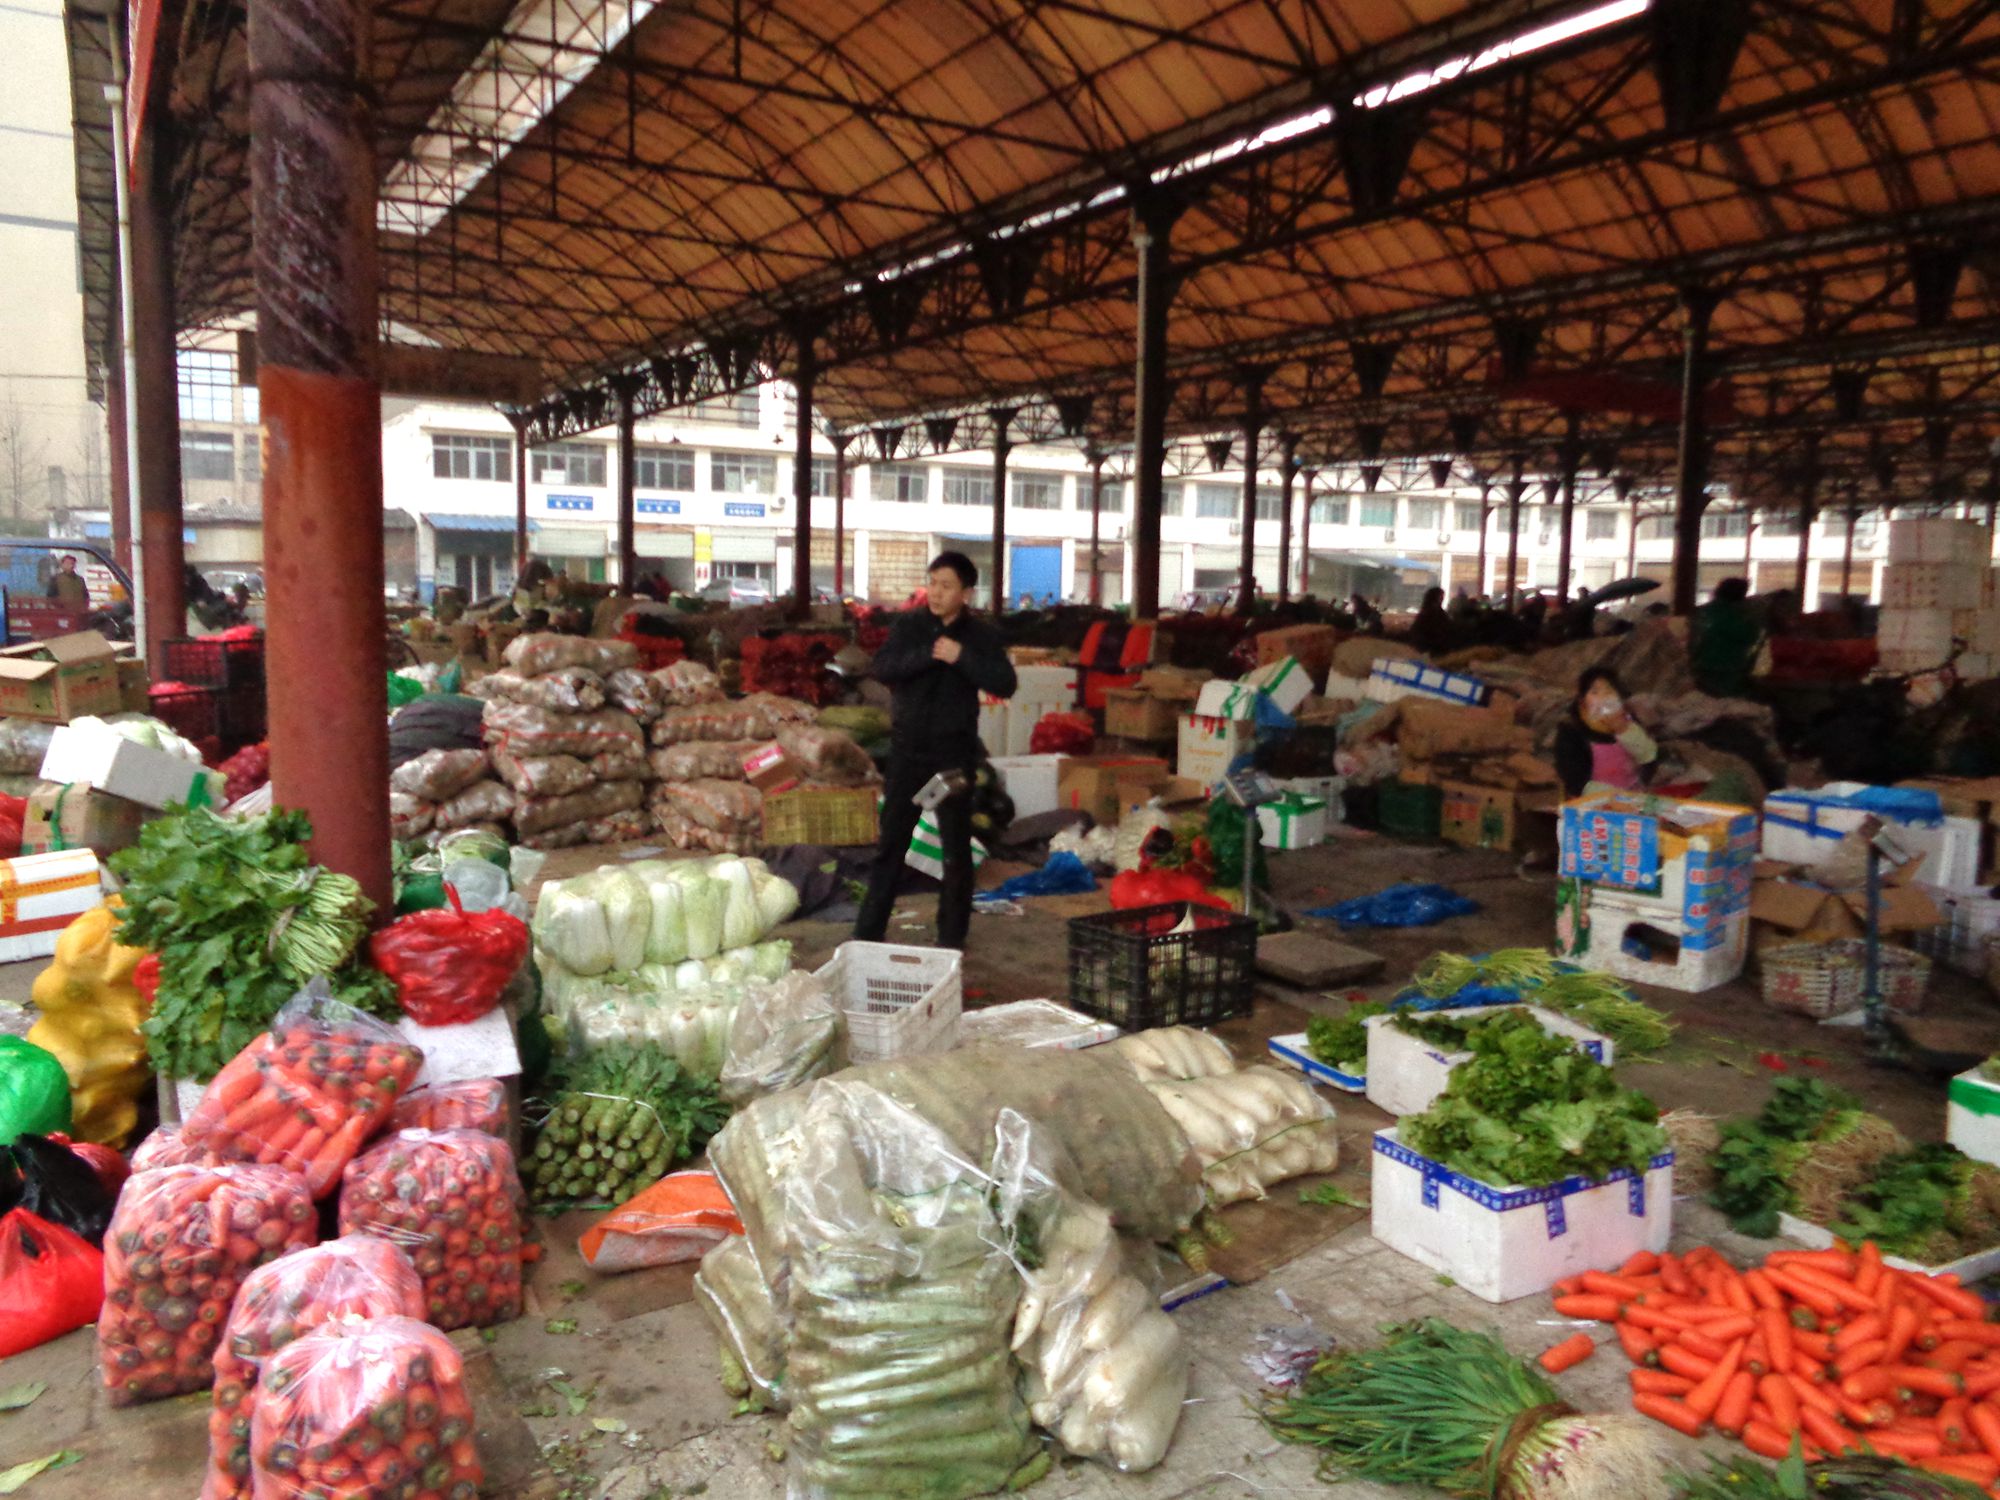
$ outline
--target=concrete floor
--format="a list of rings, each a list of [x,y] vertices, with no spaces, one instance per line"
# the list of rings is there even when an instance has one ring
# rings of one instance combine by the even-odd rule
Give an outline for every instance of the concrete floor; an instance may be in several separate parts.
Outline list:
[[[484,1339],[458,1335],[468,1354],[492,1494],[531,1500],[639,1500],[688,1495],[767,1500],[784,1495],[780,1421],[735,1416],[715,1380],[714,1341],[688,1297],[687,1267],[594,1279],[575,1258],[574,1239],[586,1216],[542,1221],[547,1257],[531,1271],[528,1315]],[[1129,1478],[1081,1462],[1062,1465],[1033,1491],[1044,1496],[1177,1500],[1181,1497],[1387,1496],[1375,1486],[1319,1482],[1311,1453],[1274,1444],[1254,1418],[1255,1380],[1243,1363],[1261,1328],[1310,1322],[1331,1339],[1366,1340],[1380,1324],[1428,1314],[1495,1331],[1525,1355],[1569,1332],[1538,1297],[1499,1307],[1480,1302],[1370,1238],[1363,1215],[1301,1206],[1284,1190],[1268,1204],[1233,1208],[1243,1281],[1186,1304],[1175,1315],[1195,1352],[1195,1380],[1174,1446],[1159,1469]],[[1702,996],[1649,993],[1683,1028],[1665,1060],[1621,1070],[1665,1108],[1687,1105],[1726,1115],[1756,1107],[1769,1088],[1764,1052],[1852,1089],[1918,1139],[1942,1133],[1941,1088],[1912,1075],[1869,1068],[1859,1035],[1768,1011],[1743,981]],[[84,1459],[33,1481],[23,1493],[40,1500],[100,1500],[108,1484],[148,1497],[197,1493],[206,1395],[114,1412],[98,1394],[92,1334],[88,1329],[0,1365],[0,1386],[40,1379],[50,1387],[29,1409],[0,1414],[0,1467],[68,1446]],[[1392,992],[1429,953],[1546,943],[1554,925],[1552,879],[1517,875],[1511,858],[1351,836],[1271,861],[1278,897],[1297,910],[1409,880],[1440,880],[1482,902],[1482,912],[1428,929],[1360,935],[1388,962],[1371,995]],[[966,969],[968,1004],[1065,994],[1063,917],[1032,901],[1024,916],[975,916]],[[1971,983],[1945,975],[1923,1025],[1932,1044],[1985,1052],[2000,1042],[2000,1011]],[[1267,988],[1253,1014],[1216,1028],[1246,1056],[1337,998]],[[1338,1097],[1345,1160],[1335,1179],[1353,1195],[1367,1196],[1368,1136],[1388,1121],[1359,1098]],[[1604,1354],[1560,1379],[1576,1404],[1624,1408],[1623,1360]],[[1676,1244],[1715,1243],[1753,1259],[1769,1246],[1730,1237],[1710,1210],[1683,1199],[1676,1211]],[[825,922],[791,926],[800,964],[814,963],[845,934]],[[890,937],[924,941],[932,898],[910,898]],[[32,966],[0,972],[0,998],[24,997]],[[1260,1238],[1291,1256],[1273,1268],[1259,1263]],[[558,1379],[588,1399],[578,1413],[549,1383]]]

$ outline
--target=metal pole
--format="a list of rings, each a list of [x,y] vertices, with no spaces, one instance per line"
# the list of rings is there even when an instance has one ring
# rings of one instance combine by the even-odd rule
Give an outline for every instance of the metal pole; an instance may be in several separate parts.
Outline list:
[[[1503,592],[1510,610],[1518,604],[1516,586],[1518,563],[1521,502],[1526,486],[1522,471],[1523,463],[1518,457],[1514,465],[1514,473],[1507,487],[1509,526],[1509,539],[1505,588]]]
[[[127,413],[125,370],[121,359],[103,368],[111,529],[114,556],[129,575],[133,573],[132,524],[132,487],[130,463],[130,426]],[[136,610],[136,588],[133,596]]]
[[[1007,437],[1008,427],[1016,412],[1009,408],[994,408],[988,413],[993,425],[993,485],[991,595],[996,618],[1006,608],[1006,554],[1007,459],[1010,446]]]
[[[617,379],[613,384],[617,415],[616,436],[617,463],[616,516],[616,542],[619,570],[618,585],[625,594],[632,595],[639,579],[636,546],[636,419],[633,398],[636,393],[635,382],[629,379]]]
[[[265,501],[272,768],[276,799],[311,816],[318,860],[358,879],[380,913],[391,910],[388,815],[380,397],[377,342],[376,161],[364,75],[369,13],[360,0],[250,0],[248,19],[251,190],[261,405],[266,442]]]
[[[1101,606],[1100,540],[1104,453],[1093,449],[1087,454],[1091,467],[1090,495],[1091,499],[1090,566],[1088,601],[1093,607]]]
[[[810,608],[812,593],[810,566],[813,456],[811,414],[815,394],[817,367],[813,331],[803,327],[798,330],[799,356],[795,373],[796,415],[794,471],[794,554],[793,581],[795,617],[803,619]]]
[[[1257,483],[1259,467],[1259,442],[1263,425],[1262,394],[1263,374],[1253,371],[1245,376],[1245,413],[1243,427],[1245,446],[1239,573],[1239,611],[1246,614],[1253,608],[1255,595],[1255,566],[1254,551],[1257,516]]]
[[[1569,419],[1569,435],[1560,452],[1561,473],[1560,530],[1556,585],[1557,599],[1567,604],[1573,557],[1573,516],[1581,451],[1576,439],[1576,419],[1573,414]]]
[[[834,449],[834,593],[844,600],[846,579],[845,564],[846,542],[844,520],[844,506],[847,483],[845,454],[850,438],[845,434],[835,434],[832,438]]]
[[[138,472],[140,437],[132,396],[137,387],[135,340],[130,162],[125,95],[125,48],[116,23],[107,17],[107,34],[115,81],[104,90],[112,125],[118,271],[118,355],[115,370],[106,370],[107,442],[112,472],[111,520],[115,556],[131,577],[134,639],[144,651],[147,638],[142,556],[132,541],[140,532]]]
[[[1705,400],[1707,336],[1711,315],[1718,299],[1707,288],[1691,287],[1682,290],[1683,330],[1683,356],[1681,376],[1681,417],[1678,437],[1671,608],[1676,615],[1691,614],[1697,602],[1699,575],[1700,521],[1707,504],[1707,445]]]
[[[509,414],[514,431],[513,474],[515,497],[515,550],[517,583],[528,567],[530,560],[527,489],[529,456],[526,439],[528,420],[525,414]]]
[[[1858,507],[1849,506],[1846,511],[1846,529],[1842,567],[1842,602],[1844,608],[1852,592],[1852,574],[1856,528],[1860,511]]]
[[[1304,474],[1303,499],[1300,521],[1300,559],[1299,590],[1302,596],[1310,598],[1310,535],[1313,501],[1312,490],[1317,471],[1307,469]]]
[[[1167,363],[1167,316],[1175,279],[1169,264],[1170,233],[1180,207],[1171,199],[1147,195],[1134,204],[1132,222],[1137,264],[1136,372],[1135,377],[1134,511],[1129,532],[1135,560],[1133,618],[1146,621],[1158,617],[1166,412],[1168,402]]]
[[[1296,454],[1300,439],[1297,433],[1288,431],[1281,434],[1281,501],[1280,534],[1277,570],[1277,597],[1281,602],[1289,598],[1289,572],[1292,529],[1292,505],[1294,481],[1298,466]]]
[[[1488,572],[1488,536],[1492,506],[1490,502],[1492,483],[1491,478],[1482,478],[1480,484],[1480,514],[1477,556],[1477,594],[1483,598],[1489,593]]]

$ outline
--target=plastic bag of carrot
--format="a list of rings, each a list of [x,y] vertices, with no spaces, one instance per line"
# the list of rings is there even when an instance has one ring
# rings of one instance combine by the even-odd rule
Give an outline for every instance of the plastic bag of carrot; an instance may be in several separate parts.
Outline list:
[[[463,1384],[461,1357],[441,1332],[413,1319],[392,1316],[326,1325],[289,1343],[266,1361],[256,1395],[251,1425],[252,1492],[256,1500],[306,1500],[310,1497],[396,1497],[400,1500],[473,1500],[484,1477],[475,1446],[473,1411]]]
[[[125,1405],[206,1388],[214,1378],[213,1360],[232,1301],[244,1277],[258,1266],[317,1240],[317,1212],[301,1177],[274,1166],[172,1166],[136,1173],[122,1187],[105,1239],[105,1303],[97,1326],[101,1375],[113,1405]]]
[[[472,1129],[503,1137],[507,1127],[506,1089],[499,1078],[463,1080],[446,1084],[423,1086],[412,1090],[396,1102],[388,1121],[389,1130],[416,1129]]]
[[[420,1072],[424,1055],[390,1027],[328,996],[320,980],[281,1009],[269,1030],[223,1066],[181,1128],[182,1147],[205,1149],[221,1159],[284,1166],[303,1175],[315,1200],[334,1190],[346,1165],[386,1121],[396,1101]]]
[[[255,1270],[244,1280],[230,1313],[224,1338],[214,1357],[216,1376],[210,1422],[210,1461],[201,1500],[248,1500],[251,1494],[250,1431],[259,1372],[265,1360],[293,1340],[338,1319],[401,1316],[422,1319],[424,1308],[422,1284],[403,1251],[382,1240],[356,1236],[302,1249]]]
[[[525,1202],[511,1150],[495,1137],[473,1130],[407,1130],[383,1139],[350,1164],[344,1176],[338,1217],[341,1234],[377,1236],[404,1249],[423,1281],[424,1317],[442,1330],[499,1323],[518,1317],[521,1306],[521,1215]]]
[[[1984,1301],[1951,1276],[1932,1276],[1888,1266],[1874,1242],[1854,1248],[1773,1251],[1759,1266],[1739,1271],[1709,1246],[1683,1256],[1640,1254],[1612,1273],[1588,1272],[1557,1285],[1554,1306],[1563,1315],[1611,1322],[1633,1367],[1634,1409],[1693,1437],[1713,1426],[1765,1458],[1783,1459],[1797,1437],[1808,1460],[1868,1452],[1990,1489],[2000,1480],[2000,1331]]]

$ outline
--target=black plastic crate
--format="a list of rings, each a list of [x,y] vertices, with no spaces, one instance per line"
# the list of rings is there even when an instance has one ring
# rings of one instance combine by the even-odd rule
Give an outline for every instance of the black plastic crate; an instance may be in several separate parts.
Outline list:
[[[1338,725],[1297,725],[1284,734],[1260,740],[1254,753],[1254,765],[1268,774],[1283,779],[1327,776],[1336,774],[1336,758],[1340,743]]]
[[[267,737],[268,718],[265,685],[260,677],[257,681],[230,688],[221,694],[220,713],[220,728],[223,739],[231,745],[239,746],[263,740]]]
[[[1174,1025],[1205,1025],[1251,1011],[1258,930],[1254,919],[1198,904],[1172,903],[1073,918],[1069,924],[1069,1003],[1079,1010],[1131,1030]]]
[[[1346,785],[1340,793],[1343,813],[1342,821],[1354,829],[1375,830],[1380,826],[1379,802],[1380,794],[1376,783]]]
[[[162,641],[160,679],[223,689],[233,689],[253,684],[261,686],[264,676],[264,642],[261,636],[236,639],[178,638]]]
[[[151,691],[147,712],[184,738],[197,744],[222,740],[222,696],[213,686],[183,685],[163,689],[157,686]]]

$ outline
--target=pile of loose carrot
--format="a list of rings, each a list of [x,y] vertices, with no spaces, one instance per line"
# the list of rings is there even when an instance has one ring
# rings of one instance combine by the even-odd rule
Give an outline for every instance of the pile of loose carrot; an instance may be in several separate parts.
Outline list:
[[[1990,1321],[1986,1303],[1951,1276],[1928,1277],[1887,1266],[1873,1242],[1855,1248],[1774,1252],[1758,1267],[1740,1272],[1707,1246],[1680,1257],[1641,1252],[1613,1273],[1591,1272],[1557,1283],[1554,1307],[1564,1316],[1609,1322],[1634,1367],[1630,1374],[1635,1410],[1693,1437],[1712,1426],[1763,1457],[1784,1458],[1798,1436],[1807,1457],[1870,1451],[1992,1488],[2000,1478],[2000,1325]],[[1588,1356],[1580,1335],[1546,1351],[1544,1366],[1560,1371]]]

